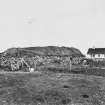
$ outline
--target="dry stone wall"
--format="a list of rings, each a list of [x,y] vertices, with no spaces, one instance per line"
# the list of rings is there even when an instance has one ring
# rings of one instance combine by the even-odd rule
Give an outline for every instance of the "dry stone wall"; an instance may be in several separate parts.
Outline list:
[[[77,65],[75,64],[80,64],[82,59],[84,58],[82,57],[74,57],[70,56],[72,57],[68,56],[64,57],[66,56],[43,56],[35,55],[37,56],[27,57],[29,56],[17,57],[10,57],[2,56],[0,59],[0,65],[4,67],[8,67],[11,68],[12,71],[18,70],[24,66],[28,68],[35,68],[36,70],[36,66],[40,64],[44,64],[43,65],[54,63],[52,64],[56,63],[55,64],[57,63],[61,65],[67,65],[70,61],[71,59],[72,64]]]

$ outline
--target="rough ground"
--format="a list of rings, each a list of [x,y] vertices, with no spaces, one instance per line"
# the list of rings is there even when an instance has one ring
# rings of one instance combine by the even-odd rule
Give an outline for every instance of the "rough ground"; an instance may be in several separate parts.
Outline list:
[[[31,73],[23,73],[19,72],[21,73],[0,73],[0,105],[105,105],[105,77],[97,76],[87,76],[82,74],[78,74],[60,73],[43,73],[39,72]]]

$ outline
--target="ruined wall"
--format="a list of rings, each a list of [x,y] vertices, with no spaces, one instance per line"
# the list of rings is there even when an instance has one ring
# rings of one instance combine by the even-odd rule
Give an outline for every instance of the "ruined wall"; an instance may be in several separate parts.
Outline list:
[[[23,67],[30,68],[36,68],[36,66],[40,66],[43,65],[43,66],[47,64],[50,64],[48,65],[53,64],[64,65],[68,65],[69,61],[70,63],[70,57],[73,65],[80,64],[83,57],[73,57],[65,56],[67,57],[61,56],[41,56],[35,55],[37,56],[28,57],[30,56],[16,57],[10,57],[2,56],[0,59],[0,65],[4,67],[7,67],[11,68],[12,71],[19,70],[21,68],[25,68]]]

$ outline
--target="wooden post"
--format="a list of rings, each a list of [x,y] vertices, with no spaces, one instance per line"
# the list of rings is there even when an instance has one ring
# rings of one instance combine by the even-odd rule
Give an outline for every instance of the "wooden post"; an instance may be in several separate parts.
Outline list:
[[[32,57],[32,61],[34,66],[34,70],[37,70],[37,58],[36,57]]]
[[[69,61],[69,66],[71,72],[72,66],[72,58],[70,56]]]
[[[38,62],[34,61],[34,69],[37,70],[37,63]]]

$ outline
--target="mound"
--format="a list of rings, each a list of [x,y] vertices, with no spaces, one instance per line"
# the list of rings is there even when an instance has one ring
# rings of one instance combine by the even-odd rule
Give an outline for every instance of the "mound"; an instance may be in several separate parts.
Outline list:
[[[49,56],[85,56],[80,52],[81,51],[77,49],[72,47],[65,47],[51,46],[48,46],[44,47],[32,47],[18,48],[12,48],[8,49],[2,53],[2,55],[17,56],[21,56],[25,55],[30,56],[36,55]]]

